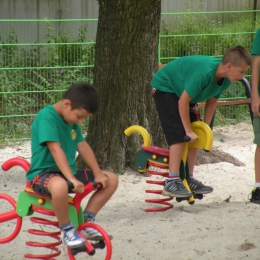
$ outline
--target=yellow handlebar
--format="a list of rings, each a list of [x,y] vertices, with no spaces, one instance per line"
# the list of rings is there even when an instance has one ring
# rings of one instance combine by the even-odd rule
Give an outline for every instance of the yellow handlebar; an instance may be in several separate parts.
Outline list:
[[[212,147],[213,139],[213,133],[211,129],[206,123],[200,121],[196,121],[190,124],[194,133],[198,136],[198,140],[194,143],[189,143],[189,147],[198,148],[202,148],[206,150],[206,151],[210,151]]]

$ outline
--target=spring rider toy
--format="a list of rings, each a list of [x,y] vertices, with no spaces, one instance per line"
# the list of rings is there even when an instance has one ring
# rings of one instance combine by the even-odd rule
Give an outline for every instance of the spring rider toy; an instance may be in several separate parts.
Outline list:
[[[137,153],[135,163],[136,169],[141,173],[145,172],[151,175],[157,175],[162,176],[167,178],[168,176],[169,150],[155,146],[151,146],[151,141],[150,136],[146,129],[138,125],[134,125],[127,128],[124,132],[126,136],[130,136],[132,134],[136,132],[142,136],[143,140],[143,144],[141,149]],[[213,140],[213,133],[211,129],[208,125],[200,121],[196,121],[191,124],[193,132],[198,136],[197,141],[193,143],[189,143],[189,137],[185,136],[183,140],[185,143],[180,166],[180,176],[185,187],[190,191],[188,184],[186,180],[189,175],[189,168],[187,159],[188,149],[191,148],[202,148],[206,151],[210,151],[212,146]],[[173,207],[173,204],[169,202],[174,198],[168,196],[167,198],[153,199],[148,199],[144,201],[150,203],[155,203],[159,204],[164,205],[163,207],[149,208],[145,209],[146,212],[164,211],[169,209]],[[177,202],[181,202],[183,200],[187,200],[191,205],[195,203],[195,198],[202,199],[204,195],[198,194],[194,195],[188,199],[176,198]],[[164,181],[147,180],[146,183],[151,184],[156,184],[164,186]],[[162,190],[145,190],[146,193],[158,194],[162,194]]]
[[[22,218],[26,216],[30,216],[35,212],[49,216],[55,216],[52,210],[51,199],[50,197],[40,195],[34,192],[31,187],[31,185],[27,180],[25,189],[19,193],[18,199],[17,203],[10,195],[0,193],[0,198],[10,203],[13,209],[5,213],[0,214],[0,223],[11,221],[16,221],[16,225],[12,234],[6,237],[1,237],[1,231],[0,234],[0,244],[8,243],[14,239],[20,232],[22,224]],[[86,195],[95,190],[101,188],[101,184],[99,183],[93,182],[86,185],[83,193],[74,195],[74,197],[68,195],[69,211],[69,217],[78,232],[85,228],[89,227],[95,229],[101,233],[104,239],[93,243],[86,239],[86,243],[83,247],[71,249],[67,246],[67,255],[69,260],[76,260],[75,256],[79,253],[85,252],[87,255],[92,256],[96,253],[96,249],[102,249],[106,248],[105,260],[110,260],[112,255],[112,248],[111,241],[105,230],[98,225],[90,222],[84,223],[83,218],[83,211],[80,205],[81,201]],[[44,237],[49,237],[55,240],[52,242],[47,243],[41,242],[34,242],[30,241],[26,242],[27,246],[50,249],[52,253],[48,254],[26,254],[23,256],[27,259],[44,259],[53,260],[62,253],[58,247],[62,243],[60,237],[60,230],[53,232],[49,232],[41,230],[29,229],[27,233]],[[19,158],[12,158],[2,164],[2,169],[7,171],[14,166],[20,166],[27,172],[31,165],[25,159]],[[59,227],[57,223],[59,222],[37,217],[30,217],[31,222],[49,226]],[[73,185],[72,183],[68,183],[68,185]]]

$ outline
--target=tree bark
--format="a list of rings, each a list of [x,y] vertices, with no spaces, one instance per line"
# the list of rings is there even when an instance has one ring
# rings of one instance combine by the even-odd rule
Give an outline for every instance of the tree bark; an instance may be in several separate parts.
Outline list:
[[[160,24],[161,6],[161,0],[99,0],[99,17],[95,51],[94,80],[93,84],[98,90],[100,97],[100,105],[98,113],[91,117],[88,130],[87,141],[92,148],[102,169],[107,169],[115,172],[121,174],[129,167],[134,168],[135,159],[136,153],[142,144],[142,138],[138,133],[134,134],[130,137],[124,136],[124,130],[131,125],[140,125],[147,129],[152,139],[153,144],[163,147],[165,147],[165,141],[152,98],[150,82],[154,73],[158,67],[158,44]]]

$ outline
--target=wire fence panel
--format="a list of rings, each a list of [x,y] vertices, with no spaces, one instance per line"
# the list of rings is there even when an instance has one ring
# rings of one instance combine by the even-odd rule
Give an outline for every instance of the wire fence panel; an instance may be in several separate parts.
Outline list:
[[[88,29],[90,25],[97,24],[97,19],[73,19],[61,20],[44,19],[40,20],[0,20],[0,103],[0,141],[30,139],[30,127],[35,114],[43,107],[60,99],[64,90],[74,82],[93,82],[93,70],[95,54],[94,50],[95,42],[90,40]],[[217,57],[221,57],[228,48],[235,45],[242,45],[251,51],[254,35],[260,23],[258,15],[259,11],[245,10],[241,11],[195,12],[162,13],[160,41],[158,54],[160,63],[166,63],[176,58],[187,55],[209,55]],[[215,124],[226,124],[250,119],[247,105],[223,107],[217,109]],[[235,83],[220,97],[223,99],[233,97],[246,97],[245,89],[241,83]],[[83,131],[87,130],[87,123],[83,127]],[[249,79],[251,72],[249,71],[247,77]]]
[[[222,57],[226,50],[231,47],[237,45],[242,45],[250,51],[251,50],[254,37],[256,31],[259,27],[260,23],[259,10],[241,10],[237,11],[191,12],[162,13],[162,17],[159,50],[159,63],[165,64],[172,60],[182,56],[193,55],[208,55],[216,57]],[[235,123],[247,120],[250,121],[250,114],[248,105],[240,105],[236,106],[218,107],[216,114],[215,125]],[[242,83],[239,82],[234,84],[221,95],[221,100],[233,98],[246,98],[246,90]],[[246,78],[250,81],[251,72],[251,68],[247,73]],[[201,111],[203,115],[203,107]]]
[[[245,10],[243,11],[230,11],[208,12],[169,13],[162,13],[162,21],[160,39],[160,48],[159,57],[161,63],[165,63],[177,57],[189,55],[209,55],[219,57],[221,57],[223,54],[230,46],[241,45],[250,50],[255,32],[259,25],[259,17],[255,15],[256,11],[258,14],[260,11]]]
[[[0,53],[0,77],[1,81],[0,90],[1,101],[0,110],[0,116],[1,140],[10,139],[26,139],[30,138],[30,126],[35,115],[42,107],[55,102],[60,99],[63,92],[70,85],[76,82],[92,82],[93,78],[94,50],[94,42],[87,42],[88,27],[88,23],[97,22],[97,19],[65,20],[0,20],[1,35],[8,35],[6,39],[1,38]],[[85,125],[83,130],[88,127]]]

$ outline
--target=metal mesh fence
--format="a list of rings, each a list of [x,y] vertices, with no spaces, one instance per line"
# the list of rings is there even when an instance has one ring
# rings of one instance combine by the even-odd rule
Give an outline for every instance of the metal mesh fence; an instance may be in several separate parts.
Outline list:
[[[194,12],[172,13],[162,13],[162,18],[159,51],[158,55],[160,63],[166,63],[178,57],[190,55],[209,55],[215,57],[222,57],[226,50],[232,46],[238,45],[242,45],[250,51],[255,33],[260,23],[260,19],[258,14],[260,10],[245,10],[241,11],[229,11],[207,12]],[[218,107],[216,112],[215,125],[220,125],[240,122],[243,121],[250,121],[250,114],[248,105],[241,105],[237,106]],[[244,86],[241,82],[237,82],[224,92],[220,99],[222,100],[236,98],[246,98],[246,91]],[[245,77],[250,80],[251,69]],[[203,107],[201,110],[203,116]]]
[[[35,115],[42,107],[55,102],[60,99],[62,94],[67,87],[73,83],[78,82],[92,82],[93,77],[92,70],[94,62],[94,42],[87,42],[88,29],[88,23],[97,22],[97,19],[72,20],[45,20],[0,20],[1,37],[0,54],[0,96],[1,100],[0,111],[0,116],[1,140],[8,139],[26,139],[30,138],[30,126]],[[87,123],[83,126],[83,130],[87,128]]]
[[[30,127],[35,114],[43,107],[60,99],[63,92],[68,86],[75,82],[92,82],[93,78],[92,70],[94,62],[94,40],[90,41],[88,29],[91,23],[97,23],[97,19],[88,19],[58,20],[45,19],[41,20],[0,20],[0,118],[0,141],[30,139]],[[244,11],[210,12],[162,13],[160,41],[158,54],[160,63],[166,63],[180,56],[201,54],[221,57],[228,48],[235,45],[243,45],[250,51],[254,35],[259,25],[259,19],[256,14],[260,11],[245,10]],[[247,105],[232,107],[222,107],[217,109],[215,124],[224,124],[250,119]],[[241,83],[235,83],[220,98],[245,97],[245,90]],[[87,130],[87,122],[83,126],[83,130]],[[249,70],[247,78],[251,77]]]

